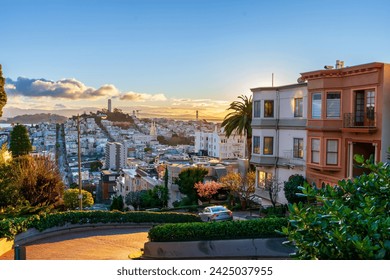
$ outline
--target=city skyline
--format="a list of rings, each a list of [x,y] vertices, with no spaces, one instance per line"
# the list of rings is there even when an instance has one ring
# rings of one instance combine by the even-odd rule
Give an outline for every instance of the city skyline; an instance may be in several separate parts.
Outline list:
[[[0,19],[3,40],[0,46],[0,64],[2,64],[8,98],[3,117],[9,117],[16,112],[33,112],[44,111],[58,113],[78,110],[91,111],[107,107],[107,100],[112,98],[113,108],[120,108],[128,112],[139,110],[141,117],[194,118],[198,110],[200,119],[217,120],[223,118],[230,103],[242,94],[250,95],[250,88],[272,86],[272,75],[276,86],[295,83],[301,72],[321,69],[326,65],[333,65],[337,59],[344,60],[346,66],[363,64],[375,61],[390,62],[390,55],[387,50],[390,39],[384,35],[390,20],[387,16],[390,6],[387,1],[298,1],[218,1],[47,1],[18,1],[2,1],[2,8],[5,12]]]

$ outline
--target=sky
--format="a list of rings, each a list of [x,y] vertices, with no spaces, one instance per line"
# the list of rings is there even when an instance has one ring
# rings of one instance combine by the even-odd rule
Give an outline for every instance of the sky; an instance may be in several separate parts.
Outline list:
[[[8,101],[3,110],[3,117],[43,110],[63,114],[83,110],[107,108],[107,99],[112,98],[113,107],[129,112],[139,109],[139,117],[194,118],[197,110],[201,119],[220,120],[226,115],[229,104],[241,95],[250,95],[252,88],[272,85],[272,74],[276,86],[296,83],[300,73],[322,69],[326,65],[334,65],[336,60],[344,60],[346,67],[375,61],[390,63],[390,1],[384,0],[361,1],[357,0],[296,1],[230,0],[126,0],[65,0],[0,0],[0,62],[6,82]]]

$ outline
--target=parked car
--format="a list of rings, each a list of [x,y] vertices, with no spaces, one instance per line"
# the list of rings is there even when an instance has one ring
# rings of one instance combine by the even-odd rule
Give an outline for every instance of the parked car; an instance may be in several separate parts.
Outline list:
[[[223,206],[208,206],[210,207],[205,207],[204,210],[198,215],[201,217],[202,221],[226,221],[233,220],[233,214],[230,210]]]

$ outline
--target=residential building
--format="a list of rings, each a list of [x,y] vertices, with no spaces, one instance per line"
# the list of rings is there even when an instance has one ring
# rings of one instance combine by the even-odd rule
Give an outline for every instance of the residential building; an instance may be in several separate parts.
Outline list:
[[[377,62],[343,68],[343,62],[337,61],[336,67],[327,67],[321,70],[301,73],[301,80],[307,81],[308,93],[307,149],[306,166],[306,176],[309,182],[320,186],[324,184],[336,185],[340,179],[354,177],[360,175],[364,170],[355,166],[353,158],[355,154],[364,155],[365,159],[372,156],[375,161],[386,161],[386,152],[390,144],[390,110],[385,108],[390,108],[390,64],[378,63]]]
[[[108,170],[102,170],[101,175],[101,189],[99,185],[99,187],[97,191],[97,197],[99,202],[106,202],[110,200],[112,196],[116,194],[117,179],[120,175],[119,172]]]
[[[114,170],[118,170],[122,168],[125,168],[126,164],[126,160],[127,158],[125,146],[121,143],[115,142],[109,142],[106,144],[105,159],[105,168],[108,169]]]
[[[290,176],[296,174],[305,175],[306,144],[307,98],[307,83],[299,83],[295,84],[276,87],[261,87],[251,89],[253,95],[252,136],[252,149],[251,162],[256,168],[256,194],[262,197],[268,198],[268,193],[264,188],[267,183],[272,182],[279,185],[281,189],[278,195],[277,201],[282,204],[287,202],[284,195],[283,188],[284,181],[288,181]]]
[[[227,138],[223,129],[217,125],[215,125],[214,131],[203,130],[195,132],[195,153],[198,153],[200,155],[207,155],[219,159],[219,160],[243,158],[245,155],[245,149],[246,139],[244,136],[236,135],[232,134],[229,138]]]

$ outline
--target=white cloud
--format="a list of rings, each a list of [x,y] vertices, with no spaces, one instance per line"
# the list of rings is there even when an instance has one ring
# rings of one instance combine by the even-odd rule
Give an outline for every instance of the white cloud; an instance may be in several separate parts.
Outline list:
[[[120,96],[120,100],[131,101],[139,102],[152,101],[166,101],[167,99],[164,94],[156,94],[154,95],[145,93],[127,92]]]

